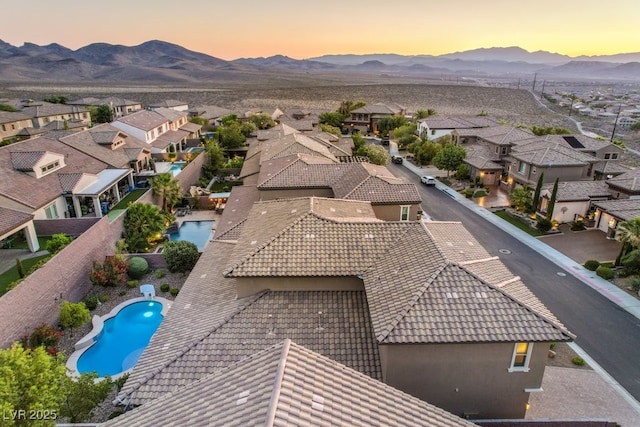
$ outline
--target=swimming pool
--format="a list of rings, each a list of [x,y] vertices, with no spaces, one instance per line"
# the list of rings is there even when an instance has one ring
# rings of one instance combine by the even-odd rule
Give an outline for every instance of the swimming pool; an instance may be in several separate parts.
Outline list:
[[[172,164],[168,170],[174,177],[178,175],[185,165],[185,162],[176,162]]]
[[[100,377],[108,376],[117,376],[134,367],[136,363],[163,319],[169,305],[169,301],[163,298],[146,299],[141,297],[126,301],[115,308],[107,315],[102,317],[94,316],[93,321],[94,330],[75,345],[77,350],[69,359],[67,365],[72,372],[82,373],[96,371]]]
[[[198,248],[199,252],[203,252],[204,248],[213,235],[213,226],[216,222],[212,220],[208,221],[184,221],[178,230],[178,232],[169,234],[169,240],[185,240],[194,243]]]

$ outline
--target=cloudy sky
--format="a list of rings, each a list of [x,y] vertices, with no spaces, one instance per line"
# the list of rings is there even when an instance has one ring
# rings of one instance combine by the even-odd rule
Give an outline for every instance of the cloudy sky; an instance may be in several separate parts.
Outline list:
[[[0,15],[0,39],[15,46],[28,42],[43,45],[55,42],[74,50],[97,41],[132,46],[150,40],[162,40],[224,59],[267,56],[281,54],[300,59],[328,54],[367,53],[429,54],[435,55],[478,48],[518,46],[530,51],[544,50],[572,56],[640,52],[640,31],[638,27],[640,0],[484,0],[386,0],[325,0],[312,2],[308,0],[191,0],[187,2],[172,0],[111,0],[107,1],[49,0],[17,0]]]

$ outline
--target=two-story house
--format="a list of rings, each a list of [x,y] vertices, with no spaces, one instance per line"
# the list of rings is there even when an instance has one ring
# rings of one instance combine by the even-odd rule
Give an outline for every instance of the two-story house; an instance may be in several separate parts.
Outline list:
[[[1,141],[18,136],[21,130],[27,128],[32,128],[33,126],[31,117],[23,113],[17,112],[0,111],[0,141]]]
[[[437,116],[416,120],[417,127],[416,131],[419,137],[423,137],[429,140],[434,140],[444,136],[449,135],[455,130],[467,130],[478,129],[497,126],[498,122],[488,117],[469,116],[459,117]]]
[[[154,111],[160,108],[166,108],[182,112],[188,112],[189,108],[188,103],[179,100],[175,100],[169,99],[170,100],[165,100],[148,104],[147,107],[150,110]]]
[[[32,118],[32,127],[39,128],[44,127],[50,123],[55,121],[80,123],[83,127],[88,128],[91,124],[91,119],[89,110],[83,107],[71,105],[59,104],[55,104],[44,102],[37,102],[28,104],[19,111],[23,114]]]
[[[375,103],[377,104],[366,105],[360,108],[351,111],[350,116],[343,121],[344,126],[348,128],[351,133],[356,130],[366,134],[372,133],[375,134],[379,133],[378,126],[378,121],[382,118],[388,116],[400,115],[403,116],[407,114],[406,108],[397,104],[391,104]]]
[[[141,102],[118,97],[107,97],[103,98],[85,97],[70,101],[67,101],[66,105],[88,106],[86,107],[93,106],[95,107],[105,105],[111,109],[114,118],[118,118],[136,111],[144,109]]]

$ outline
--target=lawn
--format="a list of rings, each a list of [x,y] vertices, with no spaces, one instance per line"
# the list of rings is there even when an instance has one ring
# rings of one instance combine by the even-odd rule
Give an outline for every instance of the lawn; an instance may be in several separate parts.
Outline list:
[[[28,249],[28,245],[23,236],[12,241],[11,249]],[[47,242],[51,239],[51,236],[38,236],[39,250],[45,250]]]
[[[14,266],[5,272],[0,275],[0,295],[6,293],[8,285],[20,278],[16,266]],[[40,260],[49,256],[49,253],[44,255],[35,257],[22,260],[23,271],[27,272],[34,265]]]
[[[120,215],[124,211],[125,211],[129,204],[134,202],[149,190],[147,189],[137,189],[132,191],[128,194],[115,205],[111,208],[107,215],[110,221],[112,221]]]
[[[504,211],[496,211],[495,214],[504,220],[510,223],[525,232],[535,237],[541,236],[544,234],[537,230],[533,229],[526,224],[510,216]]]

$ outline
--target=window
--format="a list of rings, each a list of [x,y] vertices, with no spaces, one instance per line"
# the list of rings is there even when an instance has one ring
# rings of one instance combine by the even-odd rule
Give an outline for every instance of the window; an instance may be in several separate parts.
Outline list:
[[[518,167],[518,172],[524,174],[526,170],[526,163],[520,161]]]
[[[604,159],[606,160],[611,159],[613,160],[618,159],[618,153],[605,153],[604,155]]]
[[[529,372],[529,365],[533,344],[534,343],[520,342],[515,344],[510,368],[507,370],[510,372]]]
[[[6,127],[7,126],[3,124],[2,126],[2,130],[5,131],[7,130]]]
[[[538,169],[534,166],[532,166],[532,174],[536,174],[537,170]]]
[[[45,214],[47,219],[54,219],[59,218],[58,216],[57,209],[55,204],[53,204],[45,208]]]
[[[501,153],[502,155],[506,155],[507,153],[507,151],[508,147],[502,147],[501,149]]]
[[[400,221],[409,221],[409,218],[410,206],[401,206],[401,210]]]
[[[58,162],[57,160],[53,162],[45,165],[40,168],[42,174],[45,174],[52,171],[52,170],[57,169],[60,165],[59,160]]]

